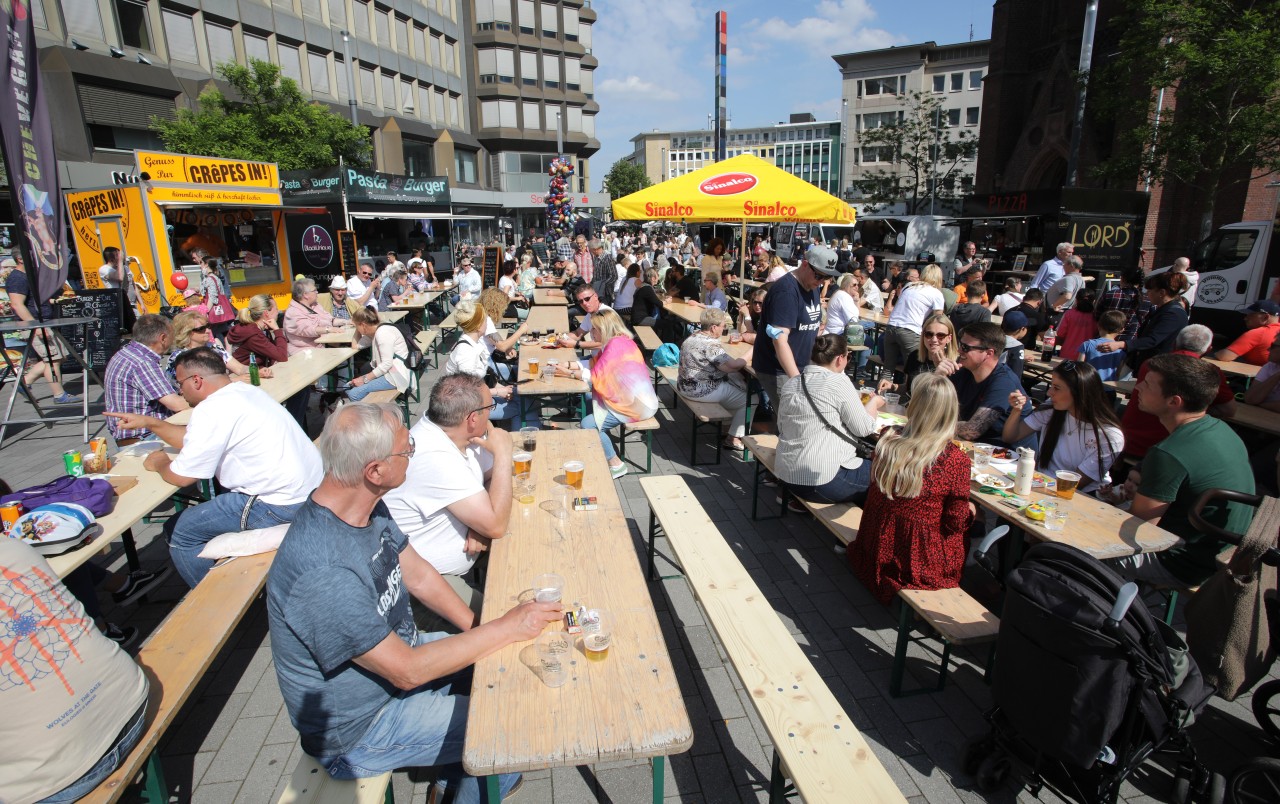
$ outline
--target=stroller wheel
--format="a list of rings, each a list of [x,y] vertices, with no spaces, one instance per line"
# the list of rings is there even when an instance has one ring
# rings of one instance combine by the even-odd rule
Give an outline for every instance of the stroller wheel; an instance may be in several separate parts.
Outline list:
[[[993,793],[1004,785],[1011,775],[1012,765],[1010,758],[1002,753],[997,753],[987,756],[978,767],[975,776],[975,785],[979,791],[985,794]]]
[[[1280,680],[1273,680],[1265,683],[1256,688],[1252,697],[1252,710],[1260,726],[1272,740],[1280,741]]]
[[[993,735],[988,735],[968,745],[962,763],[962,770],[968,776],[972,777],[976,776],[984,760],[988,758],[996,749],[995,741]]]
[[[1272,758],[1258,758],[1236,769],[1232,775],[1228,787],[1229,802],[1233,804],[1261,804],[1280,800],[1280,761]]]

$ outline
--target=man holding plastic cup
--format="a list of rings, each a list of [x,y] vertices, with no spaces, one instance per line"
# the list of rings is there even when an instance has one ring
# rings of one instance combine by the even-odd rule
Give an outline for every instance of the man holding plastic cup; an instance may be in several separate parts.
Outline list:
[[[452,687],[478,659],[515,642],[530,641],[563,615],[560,603],[528,601],[483,625],[432,566],[418,555],[391,517],[382,498],[404,484],[416,444],[393,405],[352,404],[329,418],[318,444],[326,473],[319,487],[300,508],[278,551],[267,582],[268,610],[277,679],[292,722],[301,735],[302,748],[337,779],[364,778],[405,767],[434,767],[459,804],[478,804],[481,784],[461,769],[469,698]],[[459,635],[418,631],[408,603],[411,596],[462,629]],[[517,784],[519,776],[509,773],[498,778],[503,797]]]

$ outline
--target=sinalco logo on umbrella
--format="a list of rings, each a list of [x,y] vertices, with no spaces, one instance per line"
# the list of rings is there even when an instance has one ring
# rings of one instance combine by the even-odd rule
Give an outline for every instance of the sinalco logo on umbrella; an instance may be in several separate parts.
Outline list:
[[[749,173],[737,172],[731,172],[717,175],[702,182],[698,187],[699,191],[706,195],[723,196],[733,195],[745,192],[755,187],[758,182],[757,177]]]

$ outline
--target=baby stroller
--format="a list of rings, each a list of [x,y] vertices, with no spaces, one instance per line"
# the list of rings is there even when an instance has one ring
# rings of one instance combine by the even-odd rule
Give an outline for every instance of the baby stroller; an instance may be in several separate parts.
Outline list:
[[[1046,786],[1065,799],[1103,804],[1116,801],[1122,782],[1157,751],[1177,753],[1180,778],[1206,780],[1185,730],[1211,696],[1179,635],[1150,613],[1137,595],[1139,589],[1096,559],[1070,546],[1044,542],[1031,548],[1008,577],[992,681],[994,707],[987,715],[993,731],[968,749],[964,766],[982,793],[992,793],[1016,773],[1034,795]],[[983,543],[979,558],[991,544]]]

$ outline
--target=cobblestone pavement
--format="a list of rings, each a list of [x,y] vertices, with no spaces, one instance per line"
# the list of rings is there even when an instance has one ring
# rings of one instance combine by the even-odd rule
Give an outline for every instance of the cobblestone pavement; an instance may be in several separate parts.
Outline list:
[[[767,523],[750,519],[752,466],[726,454],[720,465],[688,467],[690,416],[663,410],[654,442],[654,473],[682,475],[907,798],[913,802],[1032,801],[1028,791],[982,796],[961,768],[965,746],[987,732],[983,712],[990,704],[990,691],[982,679],[986,649],[960,650],[945,691],[894,700],[887,692],[897,619],[856,582],[825,531],[809,517],[791,515]],[[257,601],[161,744],[166,776],[178,800],[201,802],[265,802],[277,799],[300,752],[275,680],[264,604]],[[668,761],[665,789],[667,801],[695,802],[766,801],[772,751],[767,734],[683,579],[676,577],[649,585],[696,737],[691,750]],[[563,804],[583,802],[648,802],[651,795],[647,761],[530,772],[517,801]],[[1229,772],[1245,760],[1273,752],[1251,713],[1248,695],[1230,703],[1215,698],[1191,731],[1202,760],[1214,771]],[[0,474],[18,487],[44,481],[61,473],[61,451],[78,446],[79,428],[71,423],[47,428],[33,426],[11,433],[0,450]],[[146,636],[164,617],[185,590],[175,572],[169,586],[144,605],[111,610],[109,596],[103,601],[113,622],[138,626]],[[1171,777],[1164,768],[1150,762],[1122,787],[1121,799],[1131,804],[1169,800]],[[639,560],[643,553],[649,511],[634,473],[617,482]],[[421,771],[393,775],[397,802],[425,803],[430,782]],[[150,567],[168,560],[156,524],[136,527],[143,564]],[[911,648],[908,686],[934,680],[924,647]],[[659,540],[660,575],[676,574],[663,540]],[[124,565],[118,543],[100,561],[113,568]],[[425,410],[426,394],[413,408],[415,418]],[[313,433],[319,433],[320,419],[312,403]],[[25,402],[18,402],[18,411],[31,413]],[[1040,800],[1057,800],[1046,791]],[[138,799],[135,789],[124,800]]]

